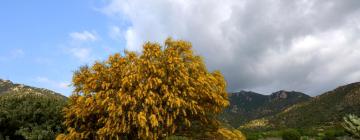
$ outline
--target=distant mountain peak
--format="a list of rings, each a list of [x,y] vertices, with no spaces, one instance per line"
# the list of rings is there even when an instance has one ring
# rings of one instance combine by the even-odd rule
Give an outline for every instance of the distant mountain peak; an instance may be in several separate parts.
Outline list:
[[[288,98],[288,94],[292,92],[284,91],[286,90],[281,90],[276,92],[275,92],[270,95],[270,96],[275,97],[280,99],[284,99]]]
[[[248,95],[250,94],[263,95],[252,91],[242,90],[241,90],[237,92],[230,93],[230,95]]]
[[[276,92],[275,92],[271,94],[270,93],[270,98],[274,99],[278,99],[282,100],[280,99],[295,98],[302,98],[300,97],[310,98],[310,96],[301,92],[295,91],[291,91],[281,90]]]

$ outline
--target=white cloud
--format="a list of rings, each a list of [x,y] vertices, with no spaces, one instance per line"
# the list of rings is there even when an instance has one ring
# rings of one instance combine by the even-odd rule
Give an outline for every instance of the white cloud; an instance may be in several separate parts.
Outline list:
[[[35,63],[42,65],[48,65],[53,64],[53,61],[51,59],[44,57],[36,57],[34,60]]]
[[[66,47],[63,47],[66,53],[70,54],[80,62],[84,63],[85,62],[89,62],[94,60],[96,52],[93,50],[97,50],[96,49],[94,46],[94,45],[98,45],[99,41],[98,41],[100,37],[99,37],[95,31],[90,32],[85,30],[86,31],[79,32],[75,32],[69,33],[69,35],[71,39],[67,41],[67,44],[63,45]]]
[[[69,50],[72,55],[82,62],[84,62],[92,60],[92,58],[91,54],[92,50],[91,48],[83,47],[72,47],[74,48],[70,48]]]
[[[37,78],[36,76],[35,81],[39,83],[44,84],[51,89],[58,90],[62,90],[71,88],[70,87],[70,83],[68,82],[60,82],[52,80],[48,79],[50,78],[40,76],[38,77]]]
[[[36,77],[36,82],[47,83],[51,81],[48,79],[49,78],[44,77]]]
[[[73,32],[68,35],[74,40],[77,41],[95,41],[99,38],[96,35],[96,33],[93,33],[88,31],[85,31],[81,32]]]
[[[150,2],[141,0],[109,0],[108,4],[104,7],[103,12],[110,17],[129,20],[131,26],[124,31],[127,49],[139,51],[143,42],[150,41],[163,42],[165,38],[171,36],[175,38],[191,41],[196,52],[204,57],[210,70],[220,69],[225,76],[230,91],[245,89],[252,89],[267,93],[281,89],[300,90],[314,95],[333,88],[344,83],[360,81],[359,73],[360,67],[357,63],[359,59],[360,46],[360,0],[345,0],[341,1],[333,0],[326,1],[306,0],[295,1],[281,0],[225,0],[220,2],[216,0],[154,0]]]
[[[12,58],[16,58],[21,57],[25,55],[25,53],[23,49],[18,49],[20,48],[16,49],[15,49],[11,51],[11,56]]]
[[[25,55],[25,51],[23,49],[19,48],[14,48],[16,49],[13,49],[9,51],[5,52],[7,51],[4,51],[4,54],[0,54],[0,62],[10,62],[12,60],[24,57]]]
[[[60,82],[57,84],[59,88],[63,88],[64,89],[69,88],[70,84],[67,82]]]
[[[123,37],[124,32],[119,28],[121,27],[115,26],[111,26],[109,29],[109,33],[108,33],[110,38],[114,39],[115,40],[121,40]]]

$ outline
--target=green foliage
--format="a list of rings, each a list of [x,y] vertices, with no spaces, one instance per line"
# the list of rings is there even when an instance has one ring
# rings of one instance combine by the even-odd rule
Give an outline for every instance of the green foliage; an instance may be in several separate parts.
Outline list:
[[[323,137],[322,136],[322,140],[336,140],[337,137],[345,136],[346,134],[344,130],[342,129],[328,129],[330,130],[326,130]]]
[[[346,136],[346,134],[343,128],[341,127],[332,127],[330,128],[307,128],[293,129],[289,129],[269,130],[252,130],[254,129],[246,130],[242,129],[247,139],[254,140],[270,138],[280,138],[284,135],[282,134],[288,133],[288,131],[297,131],[300,135],[302,140],[314,139],[319,140],[332,140],[335,138]]]
[[[360,89],[360,83],[354,83],[339,87],[332,91],[330,91],[316,97],[309,101],[295,105],[276,115],[269,117],[269,122],[276,128],[284,128],[288,127],[295,128],[306,128],[310,127],[331,126],[335,126],[341,124],[343,116],[349,113],[352,113],[358,115],[360,114],[360,92],[358,92]]]
[[[168,137],[164,140],[191,140],[189,138],[182,136],[171,136],[169,137]]]
[[[241,129],[242,133],[243,131],[245,135],[248,140],[256,140],[265,138],[274,137],[281,137],[283,131],[279,130],[271,130],[271,131],[263,129],[264,130],[257,130],[249,129],[251,130]]]
[[[360,138],[360,118],[352,114],[350,114],[346,116],[342,119],[344,119],[343,126],[347,131],[348,132],[355,137]]]
[[[66,104],[66,100],[64,98],[54,94],[42,94],[15,92],[9,92],[11,93],[2,94],[0,97],[0,132],[3,137],[0,137],[0,139],[7,137],[11,139],[32,139],[36,140],[41,139],[54,139],[57,133],[64,131],[61,124],[62,122],[62,116],[61,111],[65,104]]]
[[[285,140],[300,140],[301,136],[301,135],[297,130],[293,129],[287,129],[289,130],[285,130],[282,134],[282,139]]]
[[[305,94],[299,92],[291,91],[279,91],[274,93],[270,95],[264,95],[249,91],[239,91],[241,92],[233,93],[229,94],[230,106],[221,114],[220,118],[231,125],[236,128],[244,124],[249,121],[256,119],[260,119],[260,118],[274,115],[280,112],[294,104],[310,100],[312,98]]]
[[[246,136],[247,140],[257,140],[263,137],[259,134],[250,134]]]

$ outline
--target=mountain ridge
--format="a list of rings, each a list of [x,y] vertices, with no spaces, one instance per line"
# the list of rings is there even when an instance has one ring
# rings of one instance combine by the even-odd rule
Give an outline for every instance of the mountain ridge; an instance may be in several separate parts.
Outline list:
[[[237,127],[246,122],[255,119],[260,118],[274,114],[282,111],[286,108],[296,103],[302,102],[311,99],[312,97],[301,92],[281,90],[272,93],[268,95],[265,95],[250,91],[241,90],[241,92],[229,93],[229,97],[230,105],[224,112],[221,116],[222,120],[230,124],[234,127]]]
[[[52,95],[60,97],[66,99],[67,97],[61,94],[51,90],[45,88],[41,88],[30,86],[23,84],[13,83],[12,81],[8,80],[0,79],[0,96],[4,95],[5,94],[17,93],[28,94],[45,95]]]
[[[318,127],[336,127],[341,126],[342,119],[345,115],[350,114],[360,115],[360,82],[356,82],[345,85],[343,85],[319,95],[312,98],[308,101],[295,104],[278,113],[274,115],[252,120],[241,126],[241,128],[260,128],[265,126],[272,128],[295,128]]]

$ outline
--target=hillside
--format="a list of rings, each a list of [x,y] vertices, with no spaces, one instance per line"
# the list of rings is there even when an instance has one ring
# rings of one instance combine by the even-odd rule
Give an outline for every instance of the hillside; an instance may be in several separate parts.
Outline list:
[[[15,139],[19,140],[26,139],[55,139],[56,134],[64,131],[62,124],[62,113],[61,111],[67,102],[66,97],[60,94],[47,89],[37,88],[20,84],[15,84],[10,81],[0,79],[0,139]]]
[[[351,113],[355,114],[360,115],[360,81],[359,83],[355,83],[339,87],[332,91],[327,92],[307,102],[302,104],[298,104],[284,111],[270,119],[270,123],[277,124],[283,127],[285,126],[290,127],[303,127],[317,125],[335,125],[342,121],[342,117],[347,114]]]
[[[242,124],[246,122],[251,120],[260,118],[273,115],[282,111],[288,107],[297,103],[303,102],[311,99],[311,97],[303,93],[299,92],[292,91],[288,91],[280,90],[282,91],[275,92],[269,95],[264,95],[249,91],[242,91],[235,93],[229,94],[230,105],[224,112],[221,116],[222,120],[230,124],[234,127],[238,127]]]
[[[277,128],[301,128],[323,126],[327,126],[331,127],[340,125],[343,116],[347,114],[353,114],[360,115],[360,82],[339,87],[333,90],[320,95],[306,102],[296,104],[273,116],[264,117],[263,119],[259,119],[247,124],[246,127],[250,127],[250,124],[261,124],[259,123],[253,123],[256,122],[269,123],[265,126],[271,126]]]
[[[9,80],[6,80],[0,79],[0,96],[5,94],[18,93],[27,94],[31,94],[47,96],[53,96],[66,99],[67,97],[64,96],[60,94],[50,90],[42,88],[38,88],[29,86],[22,84],[18,84],[14,83]]]

